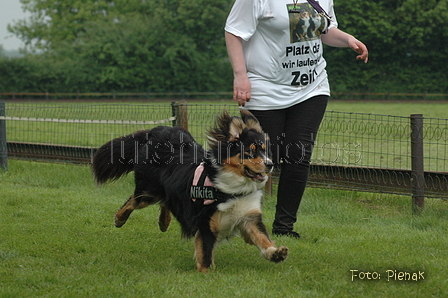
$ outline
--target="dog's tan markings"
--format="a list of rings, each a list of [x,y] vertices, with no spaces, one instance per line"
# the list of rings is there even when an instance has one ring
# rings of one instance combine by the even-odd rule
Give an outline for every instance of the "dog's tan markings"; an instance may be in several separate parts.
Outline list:
[[[238,155],[225,159],[225,163],[224,166],[229,166],[225,169],[240,175],[244,175],[244,166],[248,167],[249,168],[258,173],[266,173],[267,171],[265,164],[265,161],[262,157],[258,157],[250,159],[241,159],[240,155],[238,153]]]
[[[204,256],[203,251],[203,243],[201,238],[200,237],[200,236],[198,231],[195,236],[195,256],[198,273],[199,272],[207,273],[208,272],[208,268],[205,268],[203,265],[203,260]]]
[[[223,166],[225,171],[233,172],[234,173],[240,176],[244,176],[244,169],[242,164],[240,154],[236,154],[238,155],[230,157],[226,159],[225,158],[224,164]]]
[[[161,207],[159,216],[158,225],[159,223],[159,228],[162,232],[166,232],[170,224],[171,220],[171,214],[169,210],[165,205],[161,204],[160,207]]]
[[[136,209],[136,202],[134,196],[133,194],[117,212],[115,215],[115,225],[116,227],[120,227],[124,225],[132,212]]]
[[[255,172],[260,173],[266,173],[267,171],[264,159],[261,157],[256,157],[256,158],[244,160],[244,166],[245,166],[249,168]]]
[[[245,215],[245,219],[241,227],[241,233],[245,241],[250,244],[257,246],[260,250],[264,258],[271,261],[275,262],[279,262],[284,261],[287,257],[288,251],[288,247],[281,247],[277,248],[269,238],[268,234],[264,225],[262,222],[262,214],[260,210],[254,210]]]
[[[231,142],[236,140],[239,139],[240,136],[246,126],[242,119],[235,117],[231,117],[231,121],[229,125],[229,129],[230,137],[228,140]]]
[[[240,176],[247,176],[252,179],[256,179],[256,176],[260,178],[266,176],[267,172],[270,172],[266,168],[265,160],[261,157],[257,157],[252,159],[241,159],[239,153],[238,155],[225,159],[223,167],[225,172],[232,172]],[[250,169],[250,170],[255,173],[251,174],[246,174],[246,169]]]
[[[273,244],[266,234],[265,228],[263,232],[257,225],[261,220],[262,213],[258,210],[254,210],[245,215],[245,216],[241,230],[242,235],[246,243],[250,244],[255,245],[261,249],[266,249],[273,246]]]
[[[210,219],[210,230],[217,236],[221,229],[220,225],[221,221],[221,212],[218,211],[214,213]]]
[[[263,133],[262,127],[261,126],[258,120],[254,117],[252,113],[251,113],[247,110],[241,109],[240,111],[241,115],[244,120],[244,122],[249,130],[254,130],[259,133]]]
[[[198,231],[195,236],[195,256],[197,268],[198,272],[204,273],[208,273],[209,268],[215,268],[214,260],[212,255],[211,263],[209,266],[206,264],[206,260],[204,258],[204,244],[199,231]]]
[[[213,249],[211,252],[211,257],[210,264],[207,263],[208,260],[205,260],[204,253],[204,245],[203,241],[201,237],[200,231],[198,231],[195,236],[195,257],[196,259],[198,272],[207,273],[209,268],[215,268],[213,253]],[[217,237],[222,227],[220,226],[222,218],[222,213],[218,211],[211,216],[209,223],[210,231]]]
[[[116,212],[115,217],[115,226],[118,227],[122,227],[126,222],[133,211],[137,209],[141,209],[146,207],[158,201],[156,200],[159,200],[153,197],[152,196],[151,200],[142,200],[139,204],[136,199],[138,199],[133,195],[131,195],[131,196],[120,209]]]

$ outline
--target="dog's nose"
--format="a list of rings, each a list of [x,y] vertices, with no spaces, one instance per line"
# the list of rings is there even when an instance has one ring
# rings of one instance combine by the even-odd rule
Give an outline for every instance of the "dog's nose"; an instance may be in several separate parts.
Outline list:
[[[273,162],[269,159],[267,158],[265,162],[265,165],[267,172],[271,172],[272,171],[274,166]]]

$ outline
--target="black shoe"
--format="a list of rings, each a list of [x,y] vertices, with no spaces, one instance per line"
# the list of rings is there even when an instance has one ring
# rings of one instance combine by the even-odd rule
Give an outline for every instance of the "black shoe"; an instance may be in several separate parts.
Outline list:
[[[273,234],[279,236],[286,236],[298,239],[300,238],[300,234],[294,231],[273,231]]]

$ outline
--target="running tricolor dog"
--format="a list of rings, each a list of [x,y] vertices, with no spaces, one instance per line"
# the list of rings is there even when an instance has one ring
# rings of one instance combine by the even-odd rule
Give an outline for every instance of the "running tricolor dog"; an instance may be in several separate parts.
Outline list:
[[[262,190],[274,165],[269,157],[267,136],[263,131],[257,119],[249,111],[241,110],[241,117],[230,116],[225,110],[218,119],[215,126],[208,131],[207,137],[210,150],[206,150],[196,142],[189,132],[179,127],[170,127],[160,126],[150,130],[144,130],[110,141],[99,148],[93,159],[93,171],[96,181],[101,184],[109,180],[114,180],[134,170],[136,188],[134,192],[115,215],[115,224],[117,228],[124,225],[133,211],[156,203],[160,205],[159,227],[162,232],[166,231],[170,223],[172,214],[180,223],[183,235],[188,238],[195,237],[195,254],[198,272],[207,272],[210,267],[214,267],[213,251],[218,242],[239,232],[247,243],[257,246],[265,259],[275,262],[285,261],[288,253],[287,247],[276,247],[270,239],[262,218],[261,206]]]

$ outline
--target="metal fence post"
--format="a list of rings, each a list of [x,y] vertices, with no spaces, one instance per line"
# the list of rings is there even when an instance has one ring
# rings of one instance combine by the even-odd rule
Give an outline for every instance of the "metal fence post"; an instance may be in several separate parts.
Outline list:
[[[4,170],[8,170],[8,153],[7,149],[6,128],[6,119],[0,119],[0,168]],[[1,101],[0,104],[0,116],[6,116],[6,106],[5,102]]]
[[[423,210],[424,206],[424,196],[425,184],[424,171],[423,138],[423,114],[410,114],[411,134],[411,152],[412,182],[412,208],[414,213],[418,213]]]

